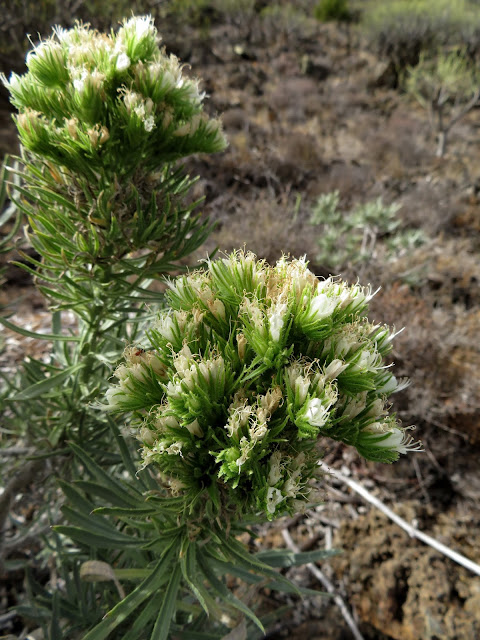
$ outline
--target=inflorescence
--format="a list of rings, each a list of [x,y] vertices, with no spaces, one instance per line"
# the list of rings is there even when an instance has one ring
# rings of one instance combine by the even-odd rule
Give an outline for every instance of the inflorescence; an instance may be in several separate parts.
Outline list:
[[[25,148],[72,170],[99,170],[109,166],[118,173],[121,166],[126,174],[145,164],[148,171],[161,164],[197,152],[211,153],[225,149],[226,143],[220,121],[204,114],[202,104],[205,94],[199,90],[199,81],[183,74],[183,66],[174,55],[168,55],[159,46],[160,38],[150,16],[127,19],[117,32],[106,35],[79,23],[72,29],[55,28],[53,36],[32,49],[27,56],[28,73],[21,76],[12,73],[9,79],[1,78],[11,95],[11,101],[19,111],[16,122],[22,144]]]
[[[172,280],[167,298],[171,310],[163,310],[149,333],[151,349],[129,347],[115,374],[118,382],[107,391],[108,408],[115,411],[134,411],[138,418],[137,436],[143,443],[142,456],[145,464],[158,467],[163,484],[174,495],[185,497],[185,514],[227,518],[264,513],[268,519],[295,512],[312,499],[312,490],[322,452],[318,440],[323,436],[354,446],[365,459],[393,463],[401,454],[420,447],[389,411],[388,397],[407,383],[396,379],[384,362],[395,335],[388,327],[372,324],[366,316],[371,290],[332,279],[318,280],[308,268],[304,259],[289,261],[283,257],[273,268],[250,253],[236,252],[225,258],[206,262],[206,268]]]

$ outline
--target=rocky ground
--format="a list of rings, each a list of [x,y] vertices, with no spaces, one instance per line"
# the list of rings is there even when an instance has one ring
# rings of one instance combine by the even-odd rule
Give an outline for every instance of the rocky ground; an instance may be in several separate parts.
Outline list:
[[[422,230],[425,240],[422,246],[389,254],[381,237],[374,245],[370,259],[359,267],[345,266],[340,273],[349,281],[360,279],[382,289],[371,304],[374,320],[407,327],[397,338],[393,356],[398,374],[411,377],[411,386],[396,399],[394,408],[406,424],[415,424],[425,450],[388,467],[366,462],[342,446],[326,449],[325,461],[332,467],[345,470],[410,523],[474,561],[480,562],[479,512],[480,484],[478,461],[480,442],[480,288],[480,130],[479,109],[474,110],[453,129],[445,158],[435,158],[435,141],[424,111],[394,87],[385,63],[373,55],[357,31],[311,21],[223,19],[199,30],[185,23],[172,31],[158,25],[168,49],[190,64],[194,73],[204,79],[210,111],[222,113],[230,149],[218,156],[190,160],[188,170],[200,176],[195,195],[206,197],[203,209],[218,225],[196,260],[215,248],[226,251],[242,245],[273,262],[283,253],[307,256],[317,275],[328,275],[329,267],[317,259],[319,230],[308,221],[318,195],[338,189],[343,208],[378,198],[400,204],[401,227]],[[339,547],[344,552],[320,567],[349,605],[365,640],[472,640],[480,635],[480,578],[410,536],[336,480],[326,480],[324,504],[292,522],[277,523],[258,538],[261,546],[284,545],[280,529],[287,526],[301,548]],[[330,598],[315,598],[298,605],[268,637],[337,640],[354,637]],[[48,317],[28,282],[12,269],[2,291],[2,304],[21,295],[16,319],[40,330]],[[1,361],[5,369],[37,347],[28,339],[7,334]],[[15,141],[6,104],[0,114],[2,152],[15,150]],[[319,583],[304,568],[293,573],[303,585],[319,589]],[[9,594],[0,589],[0,598],[5,604]]]

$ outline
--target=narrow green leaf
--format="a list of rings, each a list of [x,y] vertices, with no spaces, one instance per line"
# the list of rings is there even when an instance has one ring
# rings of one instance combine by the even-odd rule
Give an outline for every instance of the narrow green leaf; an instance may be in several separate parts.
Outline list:
[[[190,589],[194,594],[207,615],[210,613],[207,603],[208,595],[203,587],[201,581],[197,579],[197,575],[198,571],[197,566],[196,555],[197,547],[195,543],[190,543],[189,538],[185,538],[182,547],[180,558],[180,566],[182,573],[184,579]]]
[[[168,640],[169,631],[176,608],[176,601],[180,583],[181,573],[180,567],[177,564],[172,574],[164,596],[162,600],[162,603],[150,640]]]
[[[115,569],[114,572],[116,576],[120,581],[125,580],[130,581],[134,581],[143,580],[149,576],[151,570],[145,569],[126,568],[128,569]]]
[[[103,620],[84,636],[83,640],[103,640],[129,616],[148,598],[158,590],[164,583],[170,567],[171,561],[179,547],[173,542],[164,552],[158,563],[147,578],[134,590],[112,609],[107,613]]]
[[[83,496],[76,488],[69,484],[61,480],[58,481],[60,487],[67,498],[72,505],[80,512],[86,514],[90,514],[94,507],[93,503]]]
[[[49,638],[52,640],[62,640],[62,634],[60,626],[60,610],[59,603],[60,595],[58,591],[54,591],[52,598],[52,614],[49,627]]]
[[[313,563],[338,554],[338,551],[334,550],[319,550],[308,552],[301,552],[295,553],[287,549],[269,549],[255,554],[256,558],[272,567],[287,568],[287,567],[300,566],[309,563]]]
[[[322,595],[331,595],[327,593],[311,589],[300,587],[287,580],[281,582],[274,580],[268,579],[248,571],[243,568],[231,563],[212,560],[211,565],[216,568],[220,574],[228,574],[238,578],[249,584],[259,584],[263,582],[269,588],[284,593],[299,595],[315,596]]]
[[[275,571],[268,565],[258,560],[243,547],[244,546],[232,537],[222,537],[222,542],[225,546],[225,550],[229,552],[232,556],[241,562],[245,566],[263,575],[277,579],[281,579],[282,577],[279,573]]]
[[[156,508],[146,507],[131,508],[111,507],[100,507],[92,510],[92,514],[101,514],[112,515],[116,516],[120,518],[123,516],[146,516],[156,512]]]
[[[81,447],[72,442],[70,445],[76,455],[82,462],[88,470],[103,487],[110,490],[114,495],[125,503],[123,506],[132,507],[138,506],[139,498],[143,503],[143,498],[141,493],[130,486],[128,487],[116,480],[99,466],[95,462]],[[138,496],[132,496],[128,491],[128,489],[134,490]]]
[[[264,631],[263,625],[253,612],[237,598],[233,594],[218,578],[202,557],[198,558],[199,567],[218,597],[243,613],[253,621],[259,628],[263,633]]]
[[[184,632],[175,632],[175,638],[178,638],[180,640],[222,640],[226,632],[220,632],[216,633],[210,632],[200,632],[188,630]]]
[[[75,303],[76,299],[72,296],[68,296],[48,287],[42,286],[37,287],[41,293],[47,297],[49,297],[66,302],[66,303],[71,304]]]
[[[63,514],[65,515],[69,522],[87,532],[99,536],[105,536],[112,541],[116,541],[120,544],[124,543],[128,545],[132,543],[135,547],[143,541],[132,536],[126,535],[117,530],[111,523],[99,516],[89,516],[78,512],[72,508],[65,505],[61,509]]]
[[[64,381],[78,371],[84,366],[82,362],[75,365],[47,378],[46,378],[23,390],[12,398],[13,401],[22,401],[31,399],[47,393],[56,388]]]
[[[155,594],[150,599],[142,608],[141,612],[136,617],[130,629],[122,635],[122,640],[137,640],[144,637],[147,631],[152,628],[153,622],[158,614],[158,611],[161,606],[161,602],[164,594],[160,591],[159,593]]]
[[[144,542],[140,539],[130,538],[121,541],[118,537],[113,537],[107,534],[101,534],[93,533],[77,526],[61,525],[56,525],[52,528],[59,533],[67,536],[79,543],[91,547],[105,549],[135,548],[140,546]]]
[[[122,458],[123,463],[126,469],[127,469],[134,480],[138,480],[137,474],[138,468],[133,461],[131,453],[126,444],[125,439],[121,434],[117,425],[110,415],[108,417],[108,421],[110,428],[119,447]],[[146,490],[147,488],[146,486],[142,487]]]
[[[76,336],[66,336],[58,334],[45,334],[29,331],[8,321],[5,317],[0,317],[0,323],[4,325],[7,328],[21,335],[41,340],[64,341],[79,342],[80,338]]]
[[[80,480],[75,482],[75,486],[85,491],[86,493],[107,501],[112,505],[116,505],[122,508],[134,508],[131,501],[124,499],[124,496],[120,496],[116,494],[113,494],[109,487],[105,487],[101,483]],[[136,500],[134,504],[138,504]]]

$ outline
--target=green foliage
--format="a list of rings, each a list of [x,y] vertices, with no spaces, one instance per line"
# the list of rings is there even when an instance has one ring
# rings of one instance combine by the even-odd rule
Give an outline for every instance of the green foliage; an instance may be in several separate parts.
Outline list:
[[[226,575],[234,576],[258,588],[263,586],[290,593],[319,593],[296,588],[276,570],[323,559],[334,553],[321,550],[296,554],[286,550],[272,550],[252,555],[234,537],[245,530],[235,523],[227,534],[218,522],[212,521],[207,532],[188,522],[178,525],[177,512],[181,498],[168,496],[146,470],[137,471],[138,462],[124,445],[117,429],[112,425],[111,436],[118,442],[121,453],[121,467],[101,467],[81,448],[74,446],[76,463],[82,467],[82,479],[72,483],[60,483],[68,502],[61,508],[69,524],[58,525],[52,538],[60,576],[66,581],[61,592],[52,592],[33,582],[32,587],[36,595],[34,606],[26,605],[19,611],[39,621],[44,628],[58,628],[58,637],[68,639],[81,630],[86,640],[98,640],[109,637],[125,640],[139,638],[168,638],[171,631],[175,637],[194,638],[199,629],[210,638],[222,638],[228,631],[223,622],[245,616],[262,631],[263,624],[254,613],[229,591],[226,585]],[[119,479],[118,469],[125,470]],[[202,544],[196,543],[202,533]],[[105,505],[98,509],[98,501]],[[251,628],[251,637],[257,637]]]
[[[437,155],[442,157],[445,151],[447,135],[451,128],[477,104],[480,97],[480,72],[477,66],[466,56],[465,50],[456,49],[444,54],[440,52],[437,56],[433,57],[422,54],[418,65],[407,70],[407,75],[405,84],[407,92],[417,100],[428,112],[432,126],[438,133],[439,139]]]
[[[322,22],[333,21],[337,21],[342,22],[351,20],[351,13],[348,0],[320,0],[314,8],[314,15],[316,19]]]
[[[456,45],[467,47],[470,55],[476,55],[480,50],[480,13],[473,3],[468,0],[458,0],[454,2],[447,0],[392,0],[388,2],[371,2],[363,14],[362,23],[368,39],[379,54],[389,60],[400,70],[409,65],[416,65],[422,51],[436,50],[440,47]]]
[[[342,211],[339,207],[339,193],[336,191],[320,196],[312,212],[310,222],[321,230],[316,239],[319,249],[316,260],[327,268],[337,272],[343,267],[355,265],[371,259],[378,240],[385,239],[392,254],[409,247],[416,246],[424,240],[421,233],[410,230],[398,231],[400,221],[396,215],[399,208],[398,204],[385,205],[380,197],[375,201],[359,205],[349,212]]]

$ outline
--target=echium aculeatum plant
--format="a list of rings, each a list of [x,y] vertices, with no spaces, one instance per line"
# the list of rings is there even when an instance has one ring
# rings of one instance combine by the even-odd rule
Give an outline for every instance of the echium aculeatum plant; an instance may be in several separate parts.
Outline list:
[[[51,38],[39,43],[27,56],[28,73],[2,78],[19,113],[14,116],[22,145],[21,170],[11,170],[18,179],[12,190],[12,199],[30,223],[25,228],[27,239],[38,255],[24,254],[26,264],[19,264],[33,275],[37,285],[55,311],[50,338],[56,340],[49,365],[39,362],[27,366],[11,394],[11,404],[31,400],[28,419],[18,421],[21,431],[27,430],[36,446],[47,441],[51,447],[67,438],[84,443],[96,439],[106,418],[88,407],[105,384],[107,363],[116,362],[126,342],[131,341],[146,309],[141,305],[153,295],[149,289],[151,281],[180,268],[179,261],[203,243],[210,230],[209,222],[194,213],[196,203],[186,197],[193,182],[174,161],[193,153],[219,151],[227,145],[218,119],[206,115],[198,80],[188,76],[177,58],[159,46],[160,38],[150,16],[128,18],[114,34],[106,35],[80,23],[68,31],[57,26]],[[61,331],[62,310],[75,312],[75,336]]]
[[[367,459],[393,463],[401,454],[419,447],[388,411],[388,397],[406,384],[397,381],[384,362],[395,334],[388,327],[372,324],[365,315],[372,291],[331,279],[319,281],[302,260],[280,260],[273,268],[249,253],[238,252],[217,261],[207,261],[205,270],[198,270],[171,282],[167,297],[171,310],[162,311],[149,333],[150,349],[128,347],[124,362],[114,371],[118,382],[107,391],[108,407],[116,411],[133,411],[139,417],[137,435],[143,443],[142,455],[145,465],[156,467],[167,491],[183,498],[182,521],[206,521],[215,517],[224,523],[261,512],[270,520],[284,513],[293,513],[308,502],[322,453],[318,439],[323,436],[352,445]]]
[[[169,55],[159,46],[160,38],[150,16],[127,19],[116,33],[104,34],[80,23],[68,31],[56,26],[52,37],[35,46],[27,55],[28,73],[2,78],[19,113],[14,116],[22,146],[22,179],[25,185],[18,205],[27,215],[31,228],[29,239],[42,258],[40,263],[26,256],[27,261],[34,264],[39,279],[55,285],[41,290],[61,308],[91,309],[93,305],[115,304],[122,297],[144,291],[143,283],[176,267],[179,259],[195,250],[205,239],[209,230],[205,221],[191,215],[194,205],[184,201],[192,182],[173,162],[194,153],[211,153],[225,149],[226,143],[220,121],[205,114],[198,80],[185,74],[184,67],[174,55]]]

